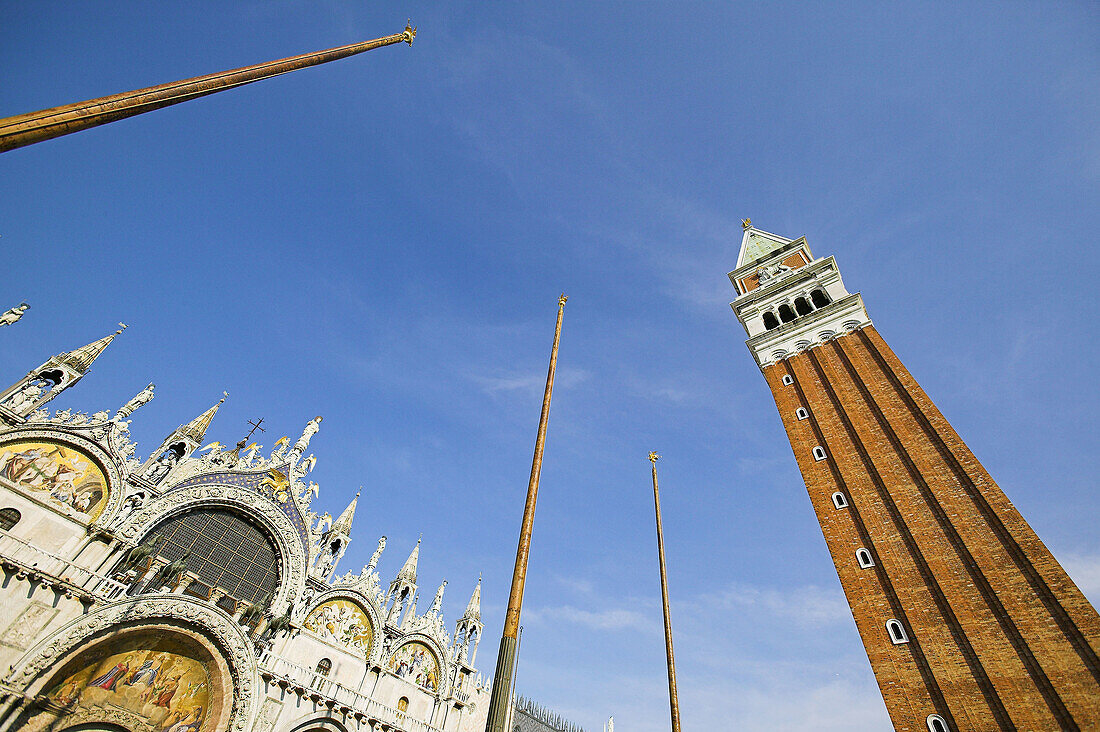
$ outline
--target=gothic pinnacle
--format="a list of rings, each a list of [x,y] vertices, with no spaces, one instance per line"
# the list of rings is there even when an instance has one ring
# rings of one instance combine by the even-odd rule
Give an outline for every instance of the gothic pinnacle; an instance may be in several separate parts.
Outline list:
[[[127,326],[119,322],[119,328],[115,332],[77,349],[57,356],[58,361],[71,367],[80,374],[86,373],[96,359]]]

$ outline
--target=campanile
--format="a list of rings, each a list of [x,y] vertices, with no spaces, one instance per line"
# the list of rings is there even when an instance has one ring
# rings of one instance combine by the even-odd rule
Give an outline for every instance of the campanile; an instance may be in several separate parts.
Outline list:
[[[792,240],[757,229],[746,219],[737,268],[728,275],[738,294],[731,306],[748,333],[747,343],[773,394],[828,547],[895,729],[916,732],[1100,730],[1100,616],[874,328],[859,293],[848,293],[833,257],[814,259],[804,237]]]

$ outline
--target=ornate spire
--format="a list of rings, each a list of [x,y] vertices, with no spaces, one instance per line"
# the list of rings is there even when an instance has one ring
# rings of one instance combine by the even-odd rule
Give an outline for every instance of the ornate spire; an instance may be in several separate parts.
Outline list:
[[[228,396],[228,392],[223,392],[224,396],[214,405],[208,409],[185,426],[181,426],[180,431],[186,436],[190,438],[197,444],[201,444],[204,438],[205,433],[218,410]]]
[[[438,615],[441,611],[442,602],[445,588],[448,580],[444,579],[438,588],[429,611],[431,613]]]
[[[480,620],[480,609],[481,589],[482,579],[480,575],[477,584],[465,611],[463,618],[475,620]]]
[[[396,577],[399,580],[403,579],[414,585],[417,580],[417,569],[420,545],[422,538],[418,538],[417,543],[406,561]]]
[[[361,493],[358,492],[347,507],[340,515],[332,527],[333,532],[349,536],[358,498]]]
[[[58,361],[69,366],[82,375],[87,372],[96,358],[100,355],[113,340],[118,335],[128,326],[120,322],[120,328],[112,334],[99,339],[85,346],[57,356]]]

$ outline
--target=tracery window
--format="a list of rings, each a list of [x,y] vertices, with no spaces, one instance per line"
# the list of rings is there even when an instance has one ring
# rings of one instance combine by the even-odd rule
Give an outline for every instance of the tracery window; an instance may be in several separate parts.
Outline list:
[[[278,579],[278,553],[268,536],[261,530],[234,512],[222,509],[194,509],[169,519],[153,530],[150,536],[163,538],[164,542],[158,552],[171,561],[186,555],[187,571],[195,573],[203,585],[223,590],[227,596],[250,603],[256,603],[274,594]]]

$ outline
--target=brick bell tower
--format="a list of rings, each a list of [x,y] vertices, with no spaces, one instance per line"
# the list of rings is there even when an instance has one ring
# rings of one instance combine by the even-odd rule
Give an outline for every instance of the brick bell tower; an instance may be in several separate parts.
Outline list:
[[[1100,730],[1100,618],[1088,601],[874,328],[859,294],[847,292],[833,257],[814,259],[804,237],[793,241],[755,228],[747,219],[736,269],[728,275],[738,294],[731,306],[748,333],[748,346],[769,384],[895,729],[922,732],[1073,730]]]

